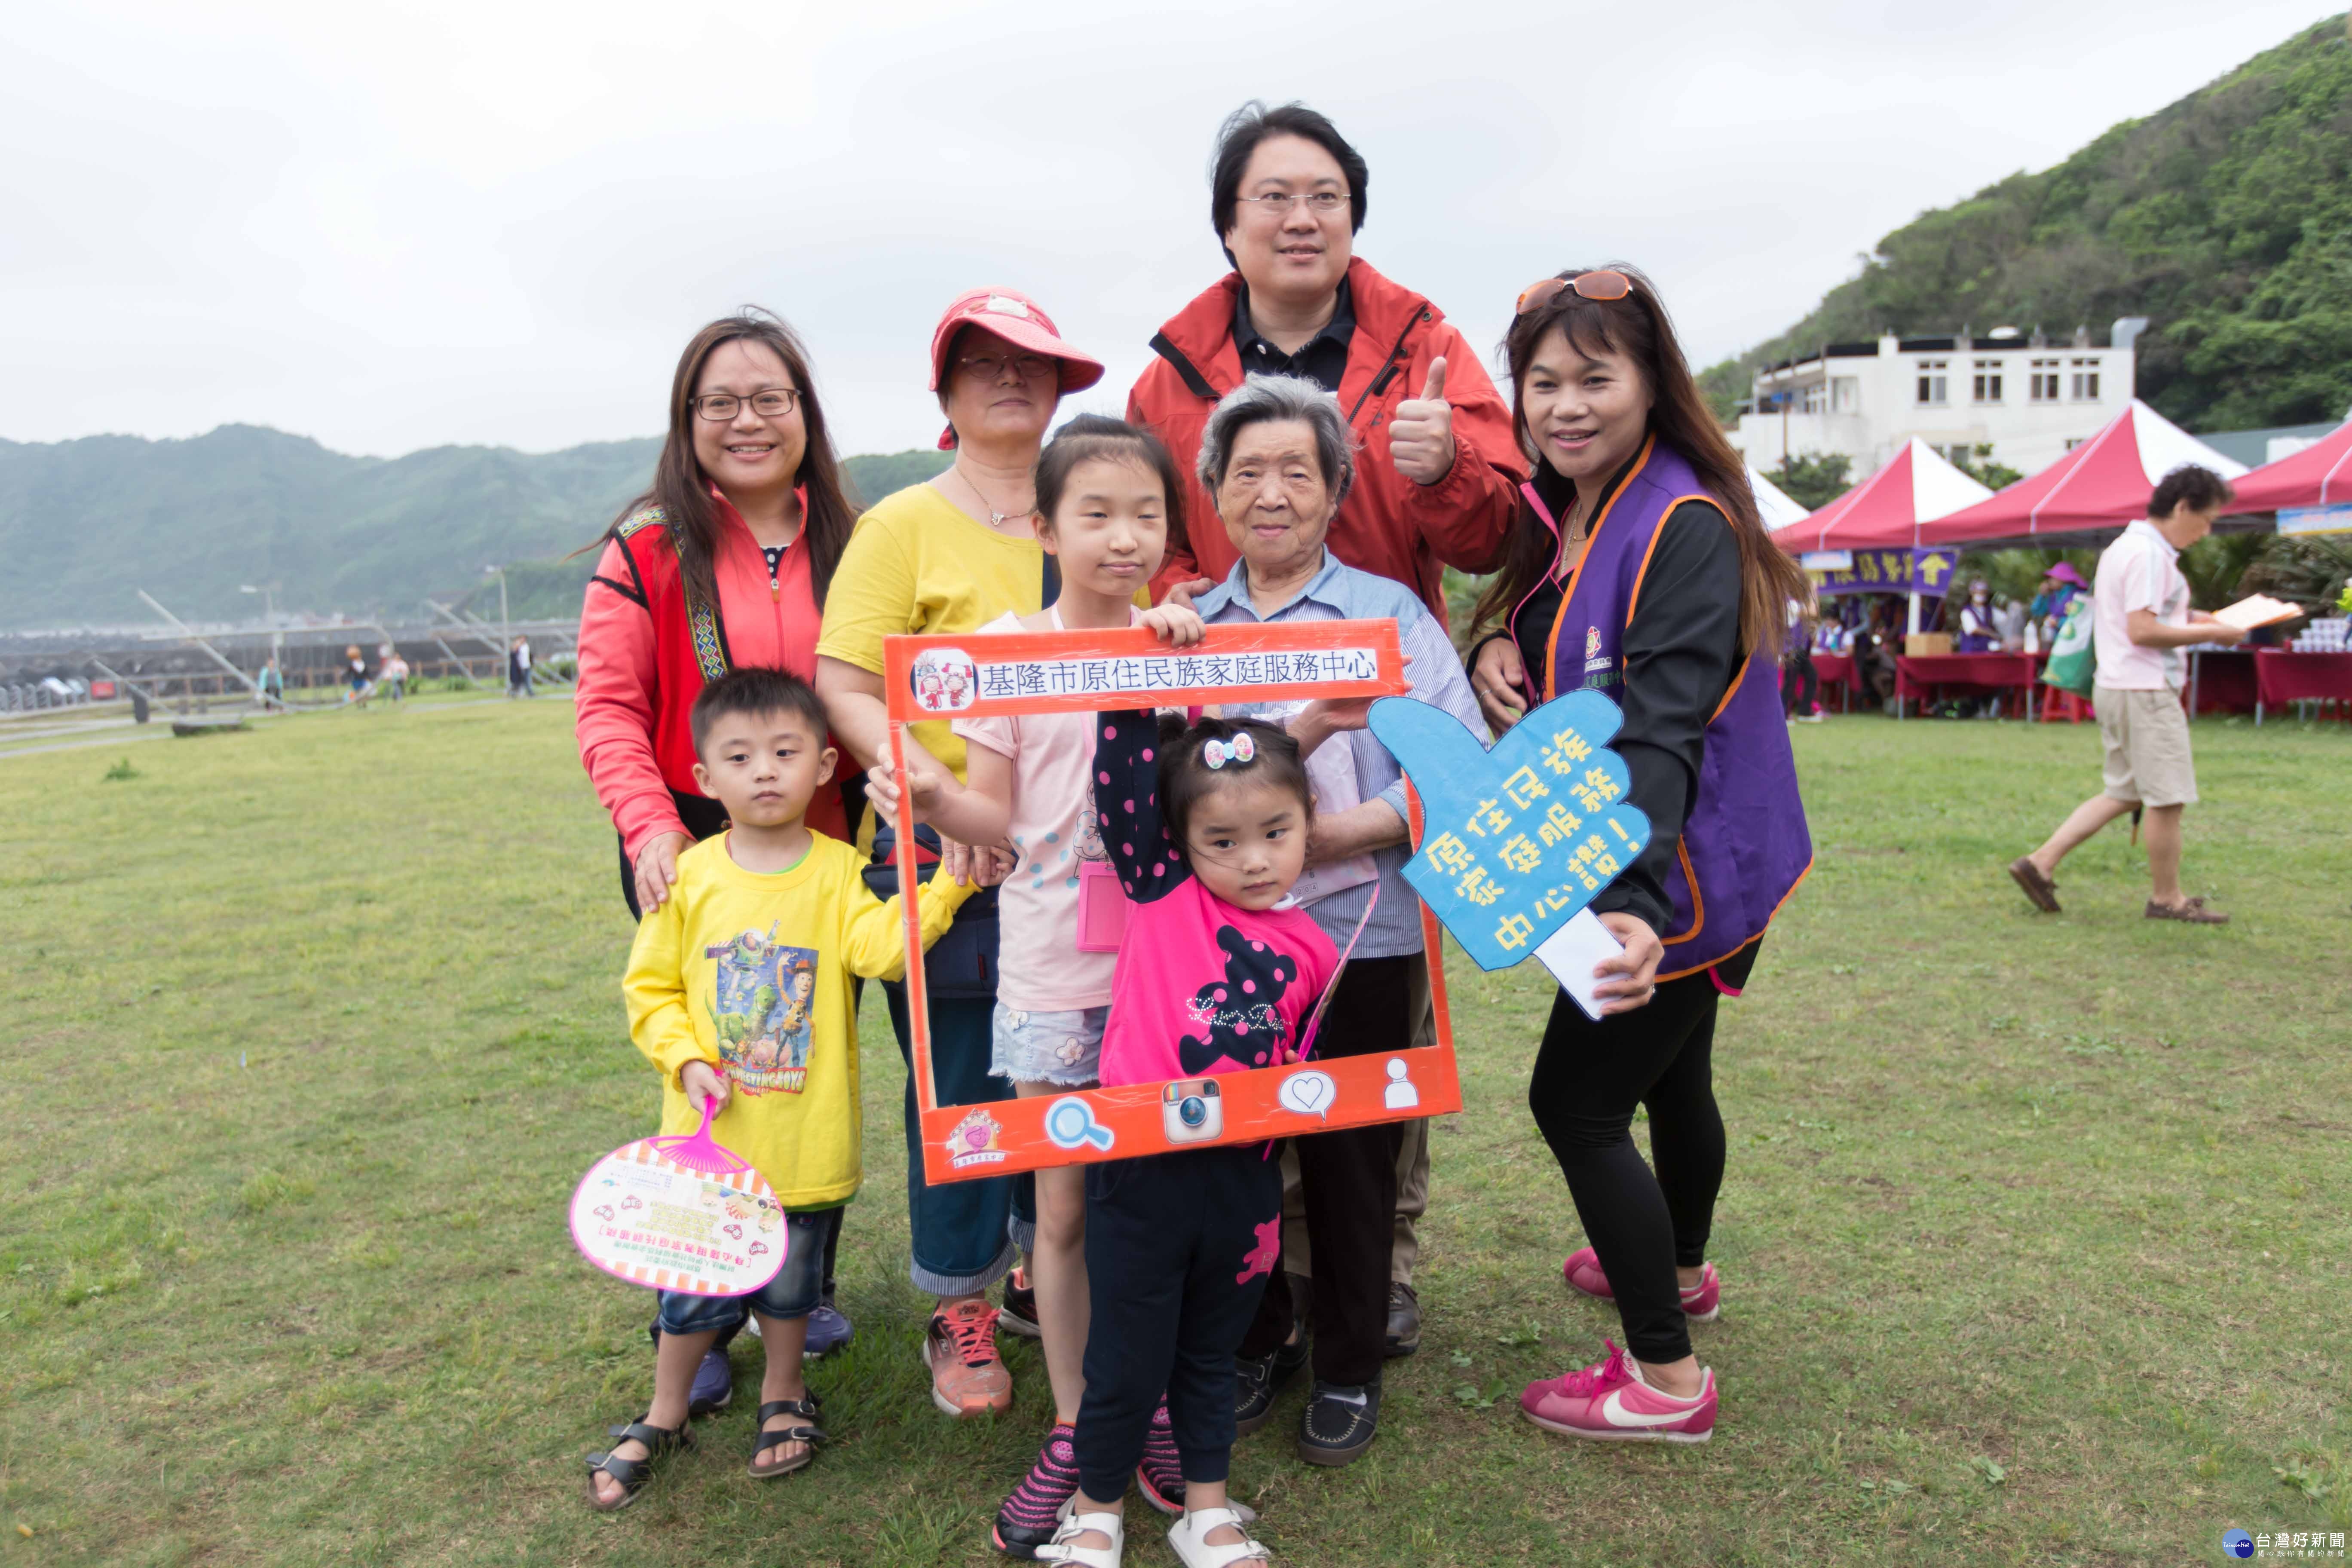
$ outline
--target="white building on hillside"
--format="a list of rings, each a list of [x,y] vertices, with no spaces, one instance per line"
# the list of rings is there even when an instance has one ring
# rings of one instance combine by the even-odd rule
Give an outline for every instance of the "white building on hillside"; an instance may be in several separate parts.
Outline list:
[[[2062,345],[2001,327],[1984,337],[1881,337],[1874,342],[1830,344],[1814,355],[1769,367],[1758,374],[1730,441],[1753,467],[1770,472],[1786,455],[1847,455],[1857,480],[1883,467],[1915,436],[1947,456],[1990,445],[1992,459],[2030,475],[2053,462],[2115,417],[2135,396],[2136,341],[2147,319],[2125,318],[2114,322],[2108,347],[2095,347],[2084,329]]]

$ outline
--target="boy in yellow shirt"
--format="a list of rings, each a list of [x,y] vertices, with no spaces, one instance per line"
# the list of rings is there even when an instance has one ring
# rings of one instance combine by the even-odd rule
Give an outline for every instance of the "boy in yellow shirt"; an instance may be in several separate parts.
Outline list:
[[[656,1457],[690,1445],[687,1410],[695,1369],[718,1335],[757,1313],[766,1363],[751,1475],[764,1479],[806,1467],[824,1434],[809,1421],[819,1411],[802,1377],[807,1314],[818,1304],[825,1236],[861,1180],[861,1121],[853,976],[898,980],[906,968],[901,900],[877,900],[862,880],[864,859],[852,847],[807,828],[805,811],[835,768],[824,708],[809,685],[778,669],[737,669],[707,686],[691,710],[698,784],[728,809],[729,829],[681,853],[671,899],[641,920],[624,984],[634,1042],[664,1074],[663,1133],[693,1133],[707,1100],[719,1103],[711,1136],[758,1169],[788,1212],[786,1263],[768,1286],[742,1299],[660,1293],[655,1396],[647,1415],[613,1434],[623,1439],[608,1453],[590,1456],[590,1503],[601,1511],[626,1507],[646,1483]],[[929,948],[973,889],[940,877],[922,902],[922,940]]]

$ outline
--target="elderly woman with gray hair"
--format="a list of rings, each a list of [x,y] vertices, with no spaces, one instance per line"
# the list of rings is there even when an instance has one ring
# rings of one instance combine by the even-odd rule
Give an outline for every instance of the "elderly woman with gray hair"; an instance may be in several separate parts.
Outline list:
[[[1395,618],[1414,696],[1451,712],[1484,740],[1488,731],[1445,629],[1408,586],[1343,564],[1326,549],[1326,533],[1357,475],[1354,438],[1335,396],[1304,377],[1252,375],[1217,405],[1202,430],[1197,469],[1239,559],[1224,582],[1192,603],[1210,625]],[[1306,873],[1293,893],[1339,948],[1362,929],[1318,1039],[1323,1056],[1388,1054],[1409,1047],[1423,1007],[1423,934],[1417,899],[1401,874],[1410,852],[1403,780],[1397,763],[1368,730],[1354,729],[1338,744],[1310,746],[1309,773],[1318,795]],[[1297,1450],[1308,1463],[1344,1465],[1366,1449],[1377,1433],[1401,1129],[1390,1124],[1318,1133],[1295,1140],[1317,1285],[1311,1294],[1313,1393],[1303,1417]],[[1265,1424],[1280,1384],[1308,1358],[1293,1346],[1294,1306],[1286,1271],[1276,1269],[1238,1360],[1238,1426],[1245,1433]],[[1224,711],[1286,722],[1306,744],[1345,724],[1349,705],[1230,705]]]

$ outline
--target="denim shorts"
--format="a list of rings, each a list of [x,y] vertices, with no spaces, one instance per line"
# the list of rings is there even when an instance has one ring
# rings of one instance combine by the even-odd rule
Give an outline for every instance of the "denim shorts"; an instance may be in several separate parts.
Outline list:
[[[819,1305],[824,1278],[825,1243],[841,1213],[837,1208],[787,1215],[786,1259],[775,1277],[758,1291],[741,1297],[714,1297],[660,1291],[656,1324],[661,1333],[680,1335],[738,1329],[752,1311],[778,1320],[806,1318]]]
[[[1101,1047],[1109,1012],[1108,1005],[1064,1012],[1021,1012],[998,1002],[992,1015],[991,1074],[1017,1082],[1044,1083],[1064,1088],[1087,1088],[1098,1082]]]

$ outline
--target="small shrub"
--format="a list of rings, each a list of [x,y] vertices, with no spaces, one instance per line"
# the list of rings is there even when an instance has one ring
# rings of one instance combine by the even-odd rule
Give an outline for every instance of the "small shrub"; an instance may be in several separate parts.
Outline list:
[[[135,779],[141,776],[140,773],[127,757],[119,760],[103,773],[103,782],[124,782]]]

